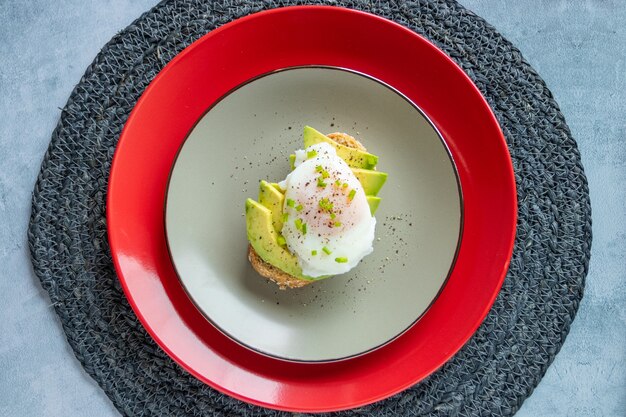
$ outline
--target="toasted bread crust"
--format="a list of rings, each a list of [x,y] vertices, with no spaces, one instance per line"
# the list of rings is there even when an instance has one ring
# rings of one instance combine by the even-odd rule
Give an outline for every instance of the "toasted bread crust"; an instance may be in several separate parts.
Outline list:
[[[280,269],[266,262],[259,256],[251,245],[248,246],[248,258],[253,268],[262,276],[276,283],[282,291],[287,288],[299,288],[309,284],[314,281],[311,281],[300,279],[286,273]]]
[[[336,133],[331,133],[327,135],[330,138],[342,145],[360,150],[366,152],[366,148],[356,139],[348,134],[339,132],[334,132]]]
[[[256,252],[250,244],[248,247],[248,259],[255,270],[262,276],[276,283],[281,290],[288,288],[301,288],[315,281],[299,279],[289,274],[263,260]],[[345,133],[336,132],[326,135],[330,138],[340,144],[366,152],[366,148],[355,138]]]

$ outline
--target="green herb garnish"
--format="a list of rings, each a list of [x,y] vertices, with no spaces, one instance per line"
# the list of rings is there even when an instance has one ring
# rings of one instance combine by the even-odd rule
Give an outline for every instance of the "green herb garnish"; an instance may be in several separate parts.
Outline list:
[[[302,212],[303,207],[300,203],[299,205],[295,207],[296,211],[300,212],[301,210]]]
[[[302,234],[306,234],[307,232],[307,225],[299,218],[294,221],[294,224],[297,230],[299,230]]]
[[[344,257],[337,257],[336,259],[335,257],[335,262],[340,263],[346,263],[348,262],[348,258]]]
[[[313,158],[313,157],[317,156],[317,152],[315,150],[311,150],[307,152],[307,159]]]
[[[332,202],[327,198],[323,198],[319,200],[319,207],[323,209],[325,211],[332,212],[334,206]]]
[[[277,239],[277,243],[281,246],[282,246],[286,245],[286,241],[284,237],[282,235],[278,235]]]
[[[321,177],[319,177],[317,182],[317,186],[323,188],[327,186],[327,183],[323,181],[323,178]]]
[[[356,191],[357,190],[353,189],[349,192],[348,197],[348,199],[351,201],[354,197],[356,195]]]
[[[295,203],[295,201],[291,199],[287,199],[286,201],[286,205],[289,207],[294,207]]]
[[[311,253],[312,256],[316,256],[317,254],[317,250],[312,250]]]
[[[329,255],[333,252],[327,247],[325,245],[322,249],[322,251],[328,255]]]

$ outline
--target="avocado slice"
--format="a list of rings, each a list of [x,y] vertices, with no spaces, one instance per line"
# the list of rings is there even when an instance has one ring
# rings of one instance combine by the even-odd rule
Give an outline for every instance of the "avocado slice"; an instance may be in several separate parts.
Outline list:
[[[283,218],[282,214],[284,201],[285,198],[283,193],[279,192],[275,187],[266,181],[262,180],[260,183],[259,192],[259,203],[271,211],[272,225],[279,234],[283,226]]]
[[[278,235],[272,224],[272,213],[267,207],[249,198],[246,201],[246,219],[248,240],[258,255],[265,261],[287,273],[295,277],[302,279],[312,279],[303,276],[302,271],[299,265],[296,257],[285,248],[279,245],[277,239]]]
[[[370,209],[371,215],[374,216],[375,212],[376,212],[382,198],[374,196],[368,195],[366,196]]]
[[[351,168],[357,179],[358,179],[362,186],[366,195],[371,196],[376,196],[386,182],[388,175],[387,173],[378,171],[362,169],[358,168]]]
[[[282,194],[284,193],[283,191],[278,184],[279,183],[271,183],[272,186],[278,191]]]
[[[377,156],[363,151],[345,146],[338,143],[313,128],[309,126],[304,126],[304,147],[306,148],[312,145],[324,142],[333,146],[336,150],[338,156],[345,160],[350,167],[366,169],[374,169],[378,160]]]

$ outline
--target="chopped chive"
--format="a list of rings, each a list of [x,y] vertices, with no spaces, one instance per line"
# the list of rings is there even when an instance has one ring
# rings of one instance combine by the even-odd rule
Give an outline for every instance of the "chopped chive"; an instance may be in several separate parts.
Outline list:
[[[352,189],[348,195],[348,199],[351,200],[353,199],[356,194],[356,190],[354,189]]]
[[[317,254],[317,250],[312,250],[311,253],[312,256],[316,256]]]
[[[329,171],[323,170],[321,174],[322,174],[322,178],[326,179],[327,178],[330,176],[328,172]]]
[[[288,217],[289,217],[288,213],[283,213],[282,218],[283,222],[287,222],[288,221]]]
[[[338,222],[334,222],[334,227],[341,227],[342,223],[337,221]]]
[[[311,150],[307,152],[307,159],[313,158],[313,157],[317,156],[317,152],[315,150]]]
[[[348,262],[348,258],[344,257],[337,257],[336,259],[335,257],[335,262],[340,263],[346,263]]]
[[[287,199],[286,201],[286,205],[289,207],[294,207],[295,203],[295,201],[291,199]]]
[[[317,186],[322,188],[326,187],[327,183],[323,181],[323,178],[321,177],[319,177],[317,182]]]
[[[286,241],[284,237],[282,235],[278,235],[277,239],[277,243],[281,246],[282,246],[286,245]]]
[[[348,183],[343,183],[342,188],[347,188],[348,187]]]
[[[325,211],[332,212],[334,206],[332,202],[327,198],[322,198],[318,203],[320,207],[321,208]]]
[[[325,245],[322,249],[322,251],[328,255],[329,255],[333,252],[327,247]]]
[[[330,214],[330,218],[333,219],[337,218],[336,217],[336,214],[331,212]]]
[[[307,225],[299,218],[294,221],[294,224],[297,230],[301,232],[302,234],[306,234],[307,232]]]
[[[338,179],[337,179],[334,184],[339,187],[341,184],[340,180]]]
[[[315,168],[318,173],[321,173],[324,169],[322,165],[317,165],[316,168]]]
[[[300,203],[299,205],[295,207],[296,211],[300,212],[303,208],[303,207]]]

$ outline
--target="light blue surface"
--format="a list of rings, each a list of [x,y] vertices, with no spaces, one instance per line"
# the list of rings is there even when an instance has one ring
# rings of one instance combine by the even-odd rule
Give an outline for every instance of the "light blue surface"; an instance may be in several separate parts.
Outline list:
[[[626,1],[461,0],[464,5],[486,19],[520,49],[526,58],[543,77],[554,94],[580,147],[591,190],[594,240],[591,267],[584,299],[565,345],[534,394],[526,401],[517,417],[544,416],[626,416]],[[41,1],[0,0],[0,391],[0,416],[60,417],[79,415],[114,416],[118,414],[106,396],[81,368],[66,342],[59,322],[30,265],[26,236],[31,193],[42,158],[59,115],[73,87],[101,47],[114,35],[157,1],[151,0],[75,0]]]

